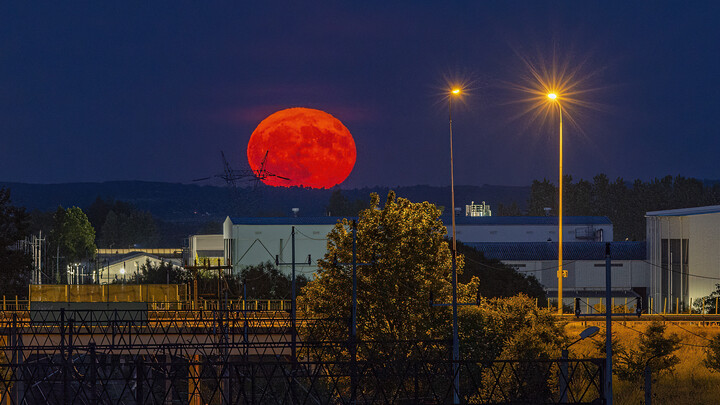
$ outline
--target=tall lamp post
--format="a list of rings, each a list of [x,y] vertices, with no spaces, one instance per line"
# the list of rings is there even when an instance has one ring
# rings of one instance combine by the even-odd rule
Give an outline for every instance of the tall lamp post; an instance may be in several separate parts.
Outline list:
[[[455,204],[454,185],[454,171],[453,148],[452,117],[452,102],[454,97],[460,96],[461,92],[461,88],[454,88],[450,90],[449,99],[449,124],[450,146],[451,202],[451,210],[450,210],[452,226],[452,304],[453,330],[453,334],[452,338],[453,352],[452,356],[453,360],[452,366],[453,376],[453,396],[454,404],[459,404],[459,346],[458,323],[457,286],[456,251]]]
[[[563,297],[562,290],[564,274],[563,267],[563,232],[562,228],[563,222],[563,147],[562,116],[562,106],[556,93],[549,93],[547,96],[551,101],[557,103],[559,114],[559,181],[558,222],[558,270],[557,274],[558,280],[558,313],[563,314]]]

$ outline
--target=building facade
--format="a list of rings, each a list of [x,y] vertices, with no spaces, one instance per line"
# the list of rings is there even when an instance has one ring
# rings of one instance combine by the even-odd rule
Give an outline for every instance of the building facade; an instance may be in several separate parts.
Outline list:
[[[715,290],[715,285],[720,282],[720,206],[701,207],[650,212],[646,212],[646,223],[648,258],[651,269],[651,293],[656,311],[683,309],[689,308],[695,300],[708,295]]]
[[[223,225],[224,256],[232,265],[235,272],[240,271],[243,267],[256,265],[268,261],[274,263],[277,258],[280,263],[290,263],[292,259],[292,228],[295,227],[295,256],[296,268],[310,276],[317,268],[317,260],[323,257],[327,250],[327,235],[342,217],[288,217],[266,218],[235,218],[227,217]],[[557,241],[557,217],[475,217],[457,216],[456,221],[457,239],[464,243],[493,242],[540,242]],[[564,222],[565,241],[571,242],[612,240],[612,225],[607,217],[565,217]],[[443,222],[449,229],[451,218],[442,217]],[[290,265],[280,265],[281,270],[289,271]]]
[[[486,258],[497,259],[514,268],[519,272],[534,277],[542,284],[550,297],[557,297],[558,242],[520,242],[492,243],[469,243],[468,245],[483,253]],[[606,289],[606,242],[575,242],[563,242],[563,269],[568,271],[563,283],[563,296],[568,299],[567,306],[573,298],[604,297]],[[612,242],[610,247],[611,255],[611,288],[613,297],[640,297],[644,299],[648,296],[650,281],[650,267],[646,260],[646,242]]]

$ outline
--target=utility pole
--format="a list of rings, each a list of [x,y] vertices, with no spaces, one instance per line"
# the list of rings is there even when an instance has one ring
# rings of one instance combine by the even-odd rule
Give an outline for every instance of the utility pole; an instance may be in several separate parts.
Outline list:
[[[356,400],[358,382],[357,369],[357,281],[357,266],[373,265],[375,260],[365,263],[357,263],[357,223],[354,219],[352,222],[352,263],[339,263],[335,260],[336,265],[352,265],[352,294],[351,315],[350,338],[351,368],[351,394],[350,403],[354,404]]]
[[[611,330],[612,326],[612,304],[611,281],[611,245],[608,241],[606,244],[606,322],[606,374],[605,378],[606,392],[606,405],[612,405],[613,401],[612,382],[612,346],[611,344],[612,334]]]
[[[297,358],[296,355],[297,338],[296,337],[297,333],[296,324],[296,270],[295,251],[296,253],[295,244],[295,227],[292,225],[291,232],[291,263],[283,263],[279,261],[279,255],[276,255],[276,259],[275,262],[276,266],[287,265],[291,265],[291,340],[291,355],[293,363],[295,363]],[[311,265],[311,256],[308,254],[307,266]]]

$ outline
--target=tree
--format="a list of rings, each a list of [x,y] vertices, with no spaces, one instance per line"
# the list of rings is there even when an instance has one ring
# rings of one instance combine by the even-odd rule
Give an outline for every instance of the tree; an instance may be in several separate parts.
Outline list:
[[[477,277],[479,281],[479,289],[480,295],[487,298],[511,297],[521,293],[533,298],[544,301],[546,297],[543,287],[534,276],[528,276],[520,273],[513,268],[496,259],[486,259],[482,253],[460,242],[457,242],[458,252],[464,256],[464,269],[457,279],[462,283],[470,283],[473,277]]]
[[[136,246],[156,246],[160,240],[156,222],[150,212],[140,210],[130,203],[122,201],[104,200],[99,197],[88,208],[88,217],[94,228],[98,230],[98,245],[107,248],[126,248]]]
[[[10,296],[16,295],[26,296],[32,268],[32,257],[23,249],[18,246],[18,242],[24,240],[29,234],[29,216],[24,209],[11,205],[11,194],[9,189],[0,187],[0,283],[2,294]]]
[[[452,256],[447,237],[447,230],[440,218],[441,209],[427,202],[415,203],[397,197],[391,190],[382,208],[377,194],[372,194],[370,207],[360,213],[356,228],[356,236],[357,274],[357,357],[373,364],[383,364],[383,383],[389,391],[408,384],[424,385],[432,382],[413,380],[409,372],[414,361],[445,363],[450,355],[451,309],[447,304],[451,302],[451,278]],[[550,358],[558,353],[564,338],[562,327],[557,325],[550,311],[536,308],[533,300],[522,294],[508,299],[481,299],[479,305],[460,305],[458,314],[461,358],[483,361],[511,355],[529,355],[528,351],[521,351],[522,342],[510,338],[517,335],[533,343],[532,358]],[[303,289],[299,304],[308,310],[304,315],[312,319],[300,332],[304,341],[348,341],[351,310],[353,233],[350,220],[343,219],[328,234],[328,249],[324,258],[319,260],[315,278]],[[468,304],[475,304],[482,280],[464,274],[465,257],[457,255],[457,271],[464,282],[458,282],[458,302]],[[348,365],[351,345],[329,345],[321,352],[308,353],[315,359],[329,359]],[[542,392],[551,392],[547,375],[536,375],[537,385],[544,387]],[[341,379],[339,385],[346,386],[347,382]],[[364,392],[367,397],[376,394]]]
[[[626,381],[633,381],[637,382],[642,381],[645,366],[648,365],[654,375],[671,372],[681,360],[673,353],[678,350],[680,346],[680,338],[675,334],[665,335],[666,329],[666,325],[658,321],[653,321],[647,327],[645,331],[640,337],[638,346],[638,350],[620,348],[617,353],[619,360],[615,369],[619,379]]]
[[[359,212],[367,208],[368,206],[367,202],[359,199],[352,202],[345,197],[340,189],[334,190],[329,199],[326,211],[330,216],[336,216],[353,217],[357,216]]]
[[[291,286],[292,282],[291,275],[282,272],[270,262],[266,262],[255,266],[249,266],[242,269],[239,274],[239,282],[247,288],[245,292],[248,299],[291,299]],[[296,293],[308,284],[308,278],[303,274],[296,274]],[[240,291],[240,296],[242,296],[242,291]]]
[[[140,266],[140,282],[144,284],[164,284],[169,282],[171,284],[182,284],[187,283],[191,279],[185,270],[168,262],[162,262],[159,264],[155,264],[148,259],[146,259],[146,263]]]
[[[718,307],[718,302],[720,302],[720,282],[715,285],[715,290],[710,293],[709,295],[697,300],[693,303],[693,310],[698,313],[702,313],[713,314],[718,313],[719,308]]]
[[[54,222],[50,235],[51,247],[51,251],[58,250],[63,259],[61,268],[70,263],[75,263],[94,258],[97,249],[95,243],[95,231],[84,212],[79,207],[72,207],[65,209],[59,206],[53,218]],[[63,280],[65,274],[62,270],[58,276]]]
[[[413,203],[403,198],[396,198],[395,193],[390,191],[384,206],[380,209],[380,200],[378,194],[372,193],[370,208],[361,212],[357,227],[357,261],[370,264],[359,268],[357,273],[358,283],[358,337],[364,339],[376,339],[391,340],[435,338],[446,335],[445,331],[437,333],[433,327],[445,323],[447,319],[428,305],[428,299],[433,292],[436,298],[445,300],[449,295],[450,289],[448,278],[451,267],[451,253],[445,238],[447,231],[440,218],[440,210],[434,205],[427,202]],[[351,308],[351,267],[340,263],[350,263],[352,259],[352,234],[349,221],[344,219],[335,226],[328,235],[328,249],[324,258],[319,260],[315,279],[303,289],[302,305],[306,307],[311,317],[349,317]],[[338,330],[324,332],[336,332],[336,338],[347,336],[347,322],[342,322]],[[458,268],[462,270],[463,262],[459,257]]]
[[[430,297],[437,303],[451,303],[451,251],[446,237],[447,229],[440,219],[440,210],[429,202],[415,203],[398,197],[391,190],[382,209],[377,194],[372,194],[370,208],[361,212],[357,226],[357,262],[366,264],[357,268],[358,286],[358,335],[359,339],[400,340],[450,338],[450,307],[434,307],[429,304]],[[533,299],[524,296],[501,300],[482,300],[480,307],[462,306],[460,312],[464,353],[494,358],[499,356],[510,333],[523,328],[555,322],[546,310],[536,310]],[[328,235],[328,252],[318,263],[316,277],[303,289],[302,304],[307,307],[309,316],[316,318],[343,317],[346,321],[350,316],[351,288],[352,234],[350,221],[344,220],[336,225]],[[458,294],[460,302],[476,302],[478,290],[485,280],[489,283],[490,275],[482,279],[476,276],[481,273],[477,268],[465,269],[468,262],[481,260],[476,251],[469,261],[462,255],[458,255],[457,266],[459,275]],[[333,330],[327,327],[322,331],[332,334],[328,338],[343,339],[347,337],[347,321]],[[533,284],[526,279],[513,275],[508,277],[515,286],[505,289],[509,295],[513,288],[521,290]],[[490,340],[496,342],[495,350],[474,349]],[[478,339],[477,335],[493,330],[486,339]],[[548,336],[539,335],[538,339],[546,341]],[[503,312],[502,307],[514,309]],[[564,336],[559,331],[557,337]],[[507,269],[509,274],[515,270]]]
[[[710,341],[705,351],[707,357],[703,360],[703,364],[712,372],[720,372],[720,334],[716,334]]]
[[[542,182],[534,180],[531,186],[531,192],[528,204],[528,214],[532,216],[546,216],[545,208],[551,208],[555,214],[557,211],[557,202],[558,194],[557,189],[548,179],[543,179]]]

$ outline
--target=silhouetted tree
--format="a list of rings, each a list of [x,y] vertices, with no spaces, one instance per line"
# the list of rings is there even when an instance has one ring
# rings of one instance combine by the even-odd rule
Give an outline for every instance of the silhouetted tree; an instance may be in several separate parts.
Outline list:
[[[32,257],[17,245],[18,241],[24,240],[29,234],[29,217],[24,208],[16,207],[11,204],[11,194],[9,189],[0,187],[0,295],[12,296],[17,295],[23,297],[27,295],[32,269]]]

